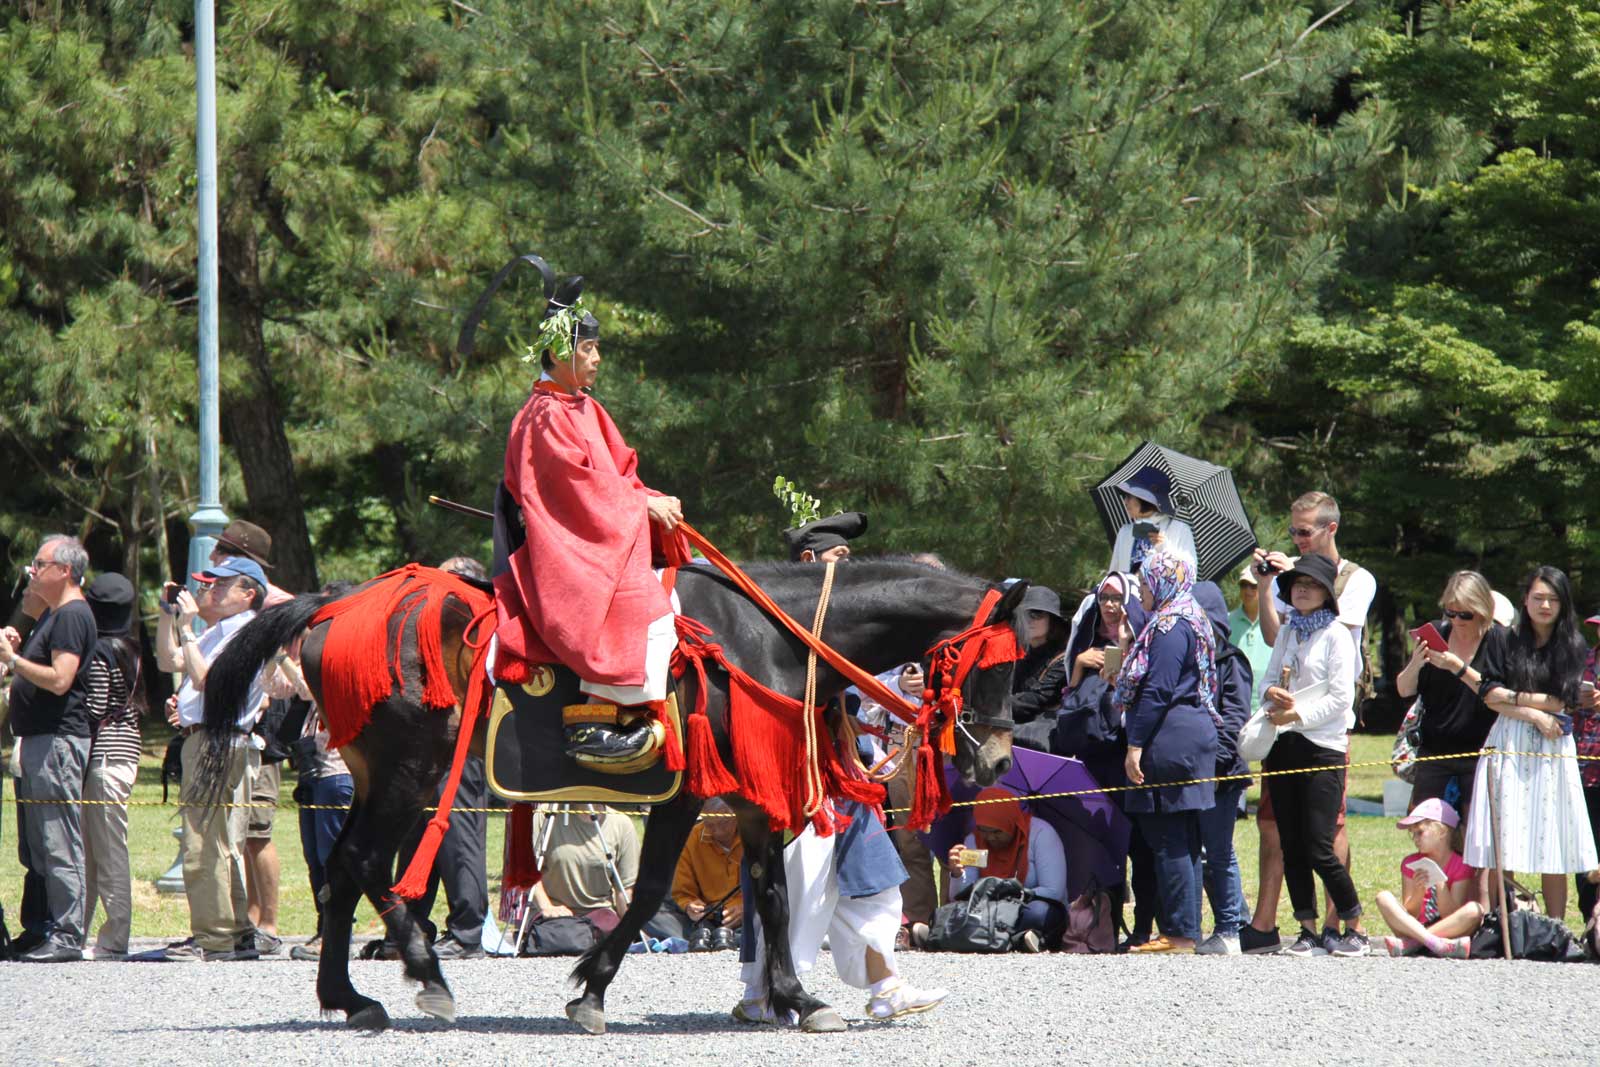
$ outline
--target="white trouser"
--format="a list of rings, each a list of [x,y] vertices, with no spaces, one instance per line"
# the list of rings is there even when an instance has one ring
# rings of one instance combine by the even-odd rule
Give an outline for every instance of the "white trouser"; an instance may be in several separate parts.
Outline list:
[[[813,968],[825,936],[828,940],[833,963],[842,982],[864,990],[872,985],[867,973],[866,952],[873,949],[884,959],[891,974],[896,973],[894,947],[901,921],[902,905],[900,888],[894,887],[866,897],[854,898],[840,895],[835,868],[834,837],[819,838],[810,826],[785,849],[784,858],[789,910],[789,947],[797,976],[802,977]],[[753,900],[745,902],[752,915],[751,934],[755,939],[754,961],[742,965],[746,1001],[767,997],[764,938]]]

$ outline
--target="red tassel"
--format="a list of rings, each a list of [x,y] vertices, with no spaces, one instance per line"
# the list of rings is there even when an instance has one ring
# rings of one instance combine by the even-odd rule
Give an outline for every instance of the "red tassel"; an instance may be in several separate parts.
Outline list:
[[[534,806],[526,803],[513,803],[511,807],[504,854],[502,883],[504,889],[528,889],[541,880],[541,873],[538,868],[532,839]]]
[[[690,716],[688,723],[688,757],[691,792],[700,797],[719,796],[738,792],[739,784],[728,771],[719,753],[708,717],[702,711]]]
[[[948,796],[940,763],[936,756],[932,745],[924,742],[919,745],[916,755],[916,786],[907,826],[914,830],[926,830],[940,812],[941,806],[948,809]]]
[[[495,669],[496,678],[507,685],[525,685],[531,681],[532,675],[530,666],[524,659],[506,653],[502,647],[498,653]]]
[[[485,665],[486,648],[481,648],[475,656],[467,694],[463,705],[452,763],[442,791],[436,814],[428,823],[423,836],[403,876],[391,889],[394,895],[413,901],[423,894],[445,832],[449,825],[451,811],[477,724],[490,697]]]
[[[685,754],[674,717],[664,706],[657,714],[664,730],[663,749],[663,758],[665,769],[670,772],[682,772],[685,768]]]

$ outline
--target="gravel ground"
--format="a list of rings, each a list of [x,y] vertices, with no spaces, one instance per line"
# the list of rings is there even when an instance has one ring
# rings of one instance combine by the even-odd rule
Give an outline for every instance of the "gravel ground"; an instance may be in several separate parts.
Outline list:
[[[420,1015],[397,963],[354,963],[351,970],[358,989],[382,1001],[394,1019],[394,1029],[375,1035],[349,1031],[340,1018],[322,1018],[313,996],[314,965],[277,958],[253,963],[0,965],[0,1040],[8,1064],[95,1065],[356,1062],[373,1065],[562,1063],[673,1067],[677,1064],[843,1065],[1092,1064],[1228,1065],[1394,1064],[1457,1067],[1464,1063],[1593,1063],[1599,968],[1583,965],[1369,959],[1033,957],[901,956],[902,971],[915,985],[943,985],[956,992],[935,1012],[888,1024],[865,1021],[863,993],[838,983],[825,956],[811,987],[849,1020],[849,1033],[817,1036],[738,1025],[727,1016],[740,990],[732,954],[628,958],[608,998],[608,1033],[597,1038],[577,1033],[562,1014],[568,960],[482,960],[445,964],[460,1011],[454,1026]]]

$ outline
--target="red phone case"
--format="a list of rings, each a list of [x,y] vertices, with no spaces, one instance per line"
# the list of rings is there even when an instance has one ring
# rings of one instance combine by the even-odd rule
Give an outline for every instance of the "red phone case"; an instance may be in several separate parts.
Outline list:
[[[1442,652],[1447,650],[1448,646],[1446,639],[1442,636],[1433,624],[1430,622],[1410,631],[1412,637],[1435,651]]]

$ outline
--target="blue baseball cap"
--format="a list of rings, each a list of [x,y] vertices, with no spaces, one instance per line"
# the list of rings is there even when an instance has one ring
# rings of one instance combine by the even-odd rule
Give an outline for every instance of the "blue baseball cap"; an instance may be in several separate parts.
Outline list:
[[[250,578],[264,588],[268,585],[263,569],[255,560],[241,556],[231,556],[225,558],[220,562],[200,572],[196,572],[191,576],[197,581],[208,584],[222,578],[240,576]]]

